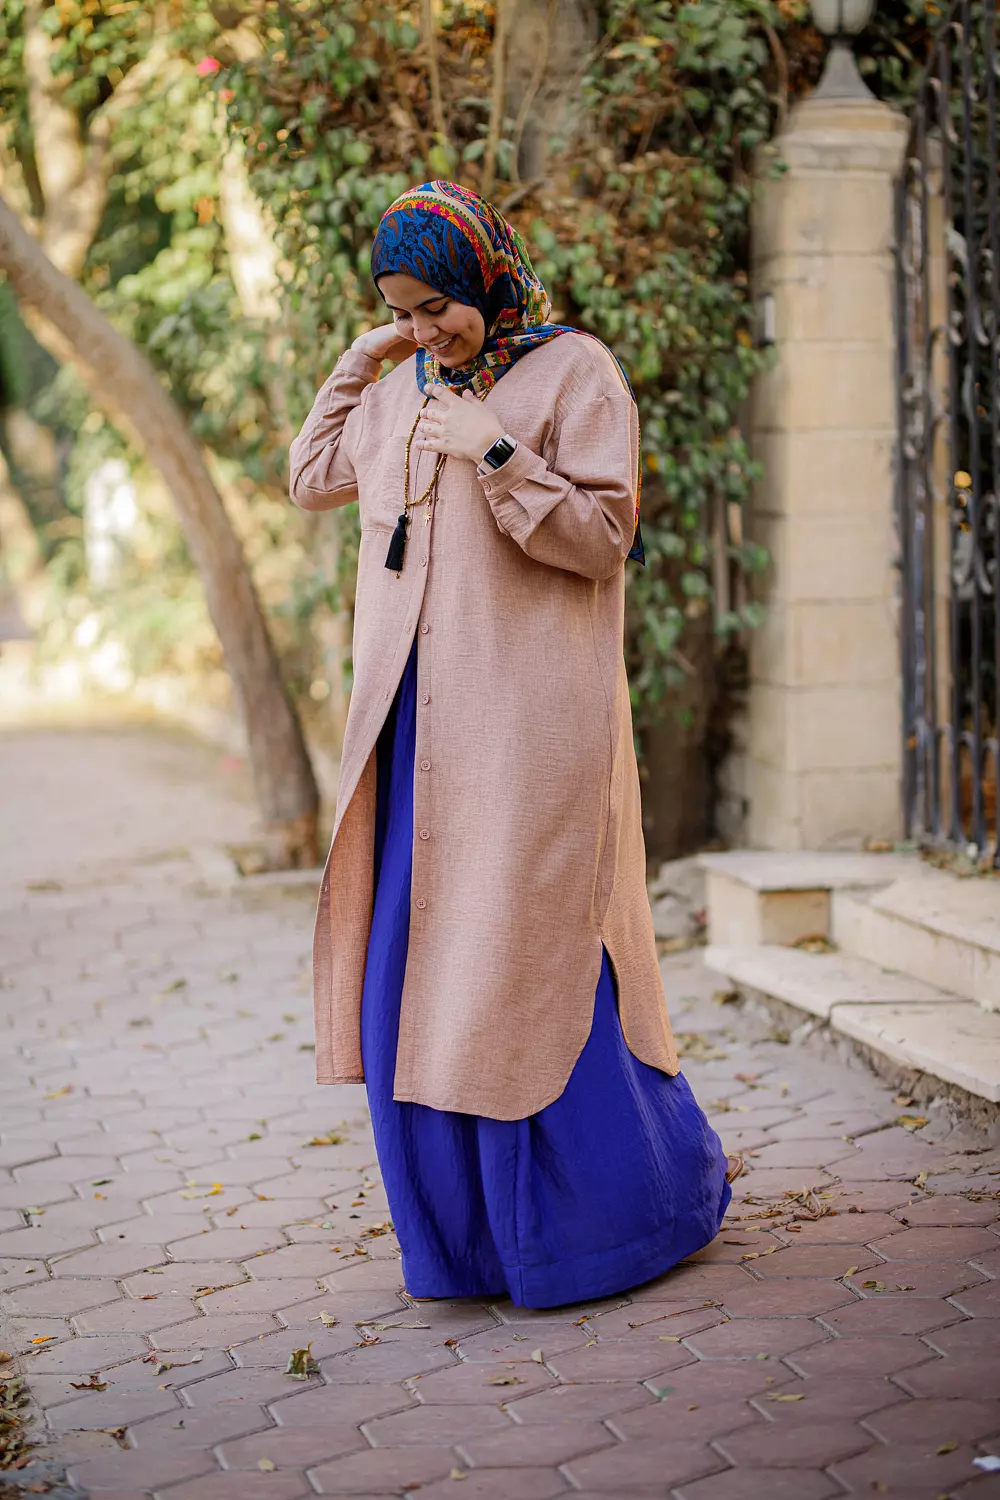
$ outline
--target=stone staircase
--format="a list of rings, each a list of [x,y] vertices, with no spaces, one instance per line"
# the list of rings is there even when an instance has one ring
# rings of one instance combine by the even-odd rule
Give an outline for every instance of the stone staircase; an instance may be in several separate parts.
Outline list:
[[[849,853],[763,853],[743,851],[701,857],[706,878],[709,943],[705,962],[739,990],[783,1003],[867,1051],[873,1060],[929,1076],[990,1104],[1000,1104],[1000,879],[957,876],[925,865],[917,856]]]

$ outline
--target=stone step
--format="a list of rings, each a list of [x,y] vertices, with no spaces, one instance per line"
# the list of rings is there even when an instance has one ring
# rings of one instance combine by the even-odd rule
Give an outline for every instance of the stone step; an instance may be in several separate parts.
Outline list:
[[[707,918],[712,942],[740,946],[756,943],[791,944],[816,935],[828,936],[831,922],[831,893],[842,890],[868,890],[884,888],[903,876],[914,865],[911,856],[846,852],[775,852],[737,851],[701,856],[698,862],[705,873]]]
[[[992,1011],[1000,1011],[1000,880],[989,878],[962,878],[924,866],[916,866],[882,889],[843,889],[831,891],[830,936],[839,949],[882,967],[912,975]]]
[[[992,1012],[954,992],[939,988],[906,973],[890,971],[855,955],[840,953],[813,953],[776,945],[753,944],[744,946],[711,945],[704,953],[707,966],[727,978],[733,985],[785,1003],[825,1023],[833,1033],[847,1037],[896,1066],[918,1070],[990,1103],[1000,1103],[1000,1013]]]

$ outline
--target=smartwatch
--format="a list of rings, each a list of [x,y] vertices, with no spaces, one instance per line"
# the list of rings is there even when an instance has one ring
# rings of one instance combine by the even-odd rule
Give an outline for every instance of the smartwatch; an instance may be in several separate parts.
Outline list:
[[[498,469],[508,461],[515,451],[517,444],[513,439],[505,435],[496,440],[483,456],[482,465],[494,470]]]

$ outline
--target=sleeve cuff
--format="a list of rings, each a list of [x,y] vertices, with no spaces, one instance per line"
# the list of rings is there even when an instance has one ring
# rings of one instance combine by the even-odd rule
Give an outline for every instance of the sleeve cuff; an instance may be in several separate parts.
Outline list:
[[[340,358],[335,367],[335,373],[342,372],[362,378],[366,383],[372,383],[378,379],[381,372],[381,366],[380,362],[365,354],[349,347]]]
[[[477,474],[500,530],[520,543],[526,540],[558,502],[562,495],[543,484],[549,470],[543,459],[519,442],[514,454],[498,469],[479,468]]]

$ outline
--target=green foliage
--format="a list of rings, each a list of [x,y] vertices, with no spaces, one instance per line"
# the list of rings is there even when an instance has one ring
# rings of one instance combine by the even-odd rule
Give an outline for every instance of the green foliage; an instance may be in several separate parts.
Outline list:
[[[755,474],[739,424],[739,411],[762,359],[751,338],[746,266],[752,153],[771,131],[770,54],[761,23],[780,20],[767,0],[704,0],[697,5],[658,0],[614,0],[603,11],[601,44],[579,79],[586,153],[571,139],[550,163],[550,181],[526,197],[514,216],[554,297],[554,317],[587,328],[612,345],[632,377],[643,419],[646,495],[643,527],[649,565],[630,571],[630,653],[637,710],[652,716],[679,669],[677,647],[688,621],[712,608],[713,522],[717,507],[744,503]],[[485,148],[487,86],[492,60],[492,15],[483,5],[448,0],[438,17],[440,64],[451,128],[449,143],[435,138],[416,16],[380,0],[345,0],[333,25],[327,12],[266,3],[268,46],[262,57],[220,74],[232,126],[246,143],[254,188],[275,215],[289,267],[288,293],[302,340],[294,414],[302,415],[334,359],[359,331],[384,316],[368,275],[368,247],[382,211],[408,183],[448,169],[478,187]],[[513,122],[505,121],[496,157],[507,178],[493,192],[500,203],[514,188]],[[748,570],[758,559],[749,549],[732,546],[727,563]],[[753,623],[747,613],[730,611],[717,622],[725,631]]]
[[[272,557],[270,594],[303,682],[309,675],[300,642],[316,612],[349,605],[352,597],[353,521],[342,515],[335,577],[303,552],[297,518],[279,506],[283,439],[272,396],[279,386],[295,427],[342,349],[385,314],[367,273],[370,241],[383,209],[408,183],[452,174],[479,188],[488,154],[494,8],[485,0],[439,0],[436,44],[448,137],[438,132],[417,5],[387,0],[339,0],[335,8],[297,0],[257,0],[242,21],[254,44],[237,46],[219,25],[233,25],[240,9],[196,0],[59,0],[43,12],[56,44],[56,66],[84,126],[165,35],[170,58],[115,126],[108,207],[84,274],[88,291],[154,360],[197,433],[222,461],[242,506],[243,530],[260,572]],[[741,422],[750,385],[766,356],[754,346],[748,284],[751,183],[755,148],[768,139],[785,106],[817,79],[825,51],[800,0],[601,0],[593,44],[580,47],[580,72],[566,84],[574,105],[548,140],[544,180],[521,182],[523,121],[503,118],[494,146],[499,178],[491,193],[521,228],[553,296],[555,317],[593,331],[618,352],[634,383],[643,421],[645,570],[629,566],[629,659],[639,727],[654,720],[685,670],[684,632],[710,622],[723,637],[757,624],[758,612],[738,586],[717,593],[717,583],[758,569],[763,560],[735,522],[756,477]],[[224,140],[219,109],[246,152],[253,188],[276,226],[282,254],[284,354],[239,309],[219,207]],[[904,105],[920,68],[935,7],[920,0],[883,0],[860,48],[862,68],[878,93]],[[23,56],[23,0],[8,0],[0,13],[0,106],[35,199]],[[88,432],[82,410],[73,479],[105,437],[100,423]]]

